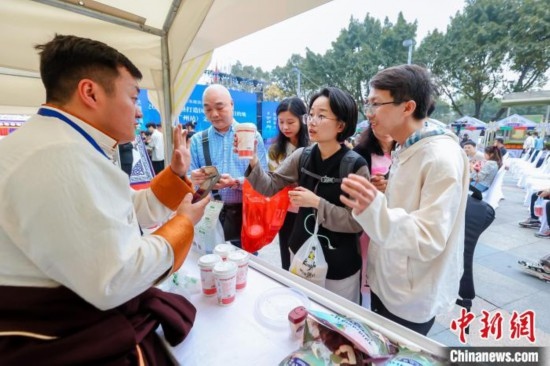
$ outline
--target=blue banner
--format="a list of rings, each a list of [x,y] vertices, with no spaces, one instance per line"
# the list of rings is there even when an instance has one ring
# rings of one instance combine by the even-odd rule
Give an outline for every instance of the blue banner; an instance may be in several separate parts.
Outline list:
[[[276,112],[279,102],[262,102],[262,121],[261,123],[262,135],[264,139],[274,139],[277,135],[279,130],[278,127],[278,122]]]
[[[195,130],[200,131],[210,127],[211,123],[207,121],[202,104],[202,96],[207,85],[196,85],[181,113],[179,116],[179,122],[185,124],[190,121],[196,122]],[[231,96],[234,102],[234,117],[237,122],[250,122],[256,124],[257,118],[256,114],[257,108],[257,97],[255,93],[249,93],[240,91],[230,90]]]
[[[161,124],[161,117],[159,111],[155,107],[150,101],[148,95],[148,91],[142,89],[139,94],[137,104],[142,109],[143,118],[138,121],[140,126],[140,130],[146,130],[146,124],[150,123]]]
[[[179,123],[185,124],[191,121],[196,123],[195,130],[200,131],[210,127],[211,123],[207,121],[202,104],[202,95],[207,85],[196,85],[188,100],[178,118]],[[234,117],[237,122],[249,122],[257,124],[257,94],[233,90],[229,90],[234,102]],[[268,139],[276,137],[278,132],[277,119],[275,112],[279,102],[262,102],[262,119],[261,126],[263,138]],[[141,129],[144,130],[147,123],[154,123],[158,124],[161,120],[159,112],[150,101],[148,97],[147,90],[141,90],[138,100],[138,105],[140,105],[143,113],[143,118],[140,122]]]

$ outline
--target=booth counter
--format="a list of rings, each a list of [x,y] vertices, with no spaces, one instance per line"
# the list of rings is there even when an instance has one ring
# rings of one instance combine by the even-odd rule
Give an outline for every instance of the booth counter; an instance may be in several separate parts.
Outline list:
[[[179,345],[175,347],[167,346],[178,363],[188,365],[276,365],[288,355],[300,347],[300,342],[291,338],[289,325],[284,321],[279,325],[265,323],[255,312],[256,302],[268,292],[272,292],[276,289],[294,289],[308,297],[310,309],[331,313],[335,313],[360,320],[372,328],[379,331],[395,343],[443,357],[445,357],[445,349],[443,345],[388,320],[364,308],[288,272],[274,266],[252,255],[249,264],[247,288],[237,292],[235,301],[227,306],[219,306],[215,296],[207,297],[200,293],[187,296],[197,309],[195,324],[187,338]],[[188,275],[201,278],[197,263],[199,255],[191,250],[178,275]]]

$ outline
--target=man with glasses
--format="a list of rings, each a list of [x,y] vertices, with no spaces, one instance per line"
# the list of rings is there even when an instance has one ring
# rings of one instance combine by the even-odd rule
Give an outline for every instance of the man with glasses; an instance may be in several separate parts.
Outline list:
[[[206,117],[213,125],[200,133],[195,133],[191,139],[191,160],[190,169],[191,181],[197,186],[203,183],[206,178],[206,174],[201,168],[205,166],[215,166],[221,175],[221,179],[214,187],[213,195],[215,199],[222,200],[224,205],[219,217],[223,226],[225,239],[240,247],[240,241],[242,225],[242,185],[244,181],[244,174],[250,161],[244,159],[239,159],[237,154],[233,153],[233,143],[237,122],[233,119],[234,107],[233,100],[228,89],[219,84],[212,84],[205,89],[202,100]],[[265,147],[261,135],[256,131],[257,152],[262,168],[267,169],[267,160]]]
[[[399,144],[393,158],[386,194],[382,194],[365,178],[352,174],[342,182],[342,188],[350,197],[341,197],[342,201],[353,210],[353,215],[371,239],[368,254],[367,278],[372,291],[371,310],[419,333],[426,335],[432,326],[436,315],[450,311],[456,301],[463,265],[463,255],[465,211],[468,194],[469,172],[468,161],[454,134],[430,123],[428,119],[428,112],[434,101],[435,88],[427,71],[416,65],[402,65],[380,71],[370,82],[370,91],[366,107],[367,115],[375,131],[389,135]]]

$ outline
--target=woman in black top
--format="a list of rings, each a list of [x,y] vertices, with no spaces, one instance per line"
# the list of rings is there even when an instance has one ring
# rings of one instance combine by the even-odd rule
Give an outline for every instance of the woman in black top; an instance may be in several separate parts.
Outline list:
[[[313,95],[309,103],[309,113],[304,117],[311,142],[315,143],[304,166],[300,167],[300,157],[305,148],[298,149],[292,154],[273,172],[263,172],[256,156],[251,159],[249,168],[245,174],[250,182],[257,191],[265,195],[272,195],[286,186],[297,183],[298,187],[289,193],[292,204],[300,208],[289,241],[291,251],[295,254],[302,245],[310,236],[304,226],[308,228],[309,232],[313,232],[316,219],[310,218],[305,222],[306,217],[312,213],[316,214],[320,226],[317,234],[329,237],[331,249],[324,239],[320,240],[328,267],[326,288],[352,301],[359,303],[360,295],[360,279],[361,257],[359,253],[358,242],[359,234],[362,230],[352,217],[351,211],[341,203],[340,197],[343,193],[340,187],[340,166],[346,153],[350,154],[355,158],[352,172],[369,178],[366,160],[343,145],[345,139],[354,133],[357,122],[357,105],[349,94],[337,88],[327,87]]]

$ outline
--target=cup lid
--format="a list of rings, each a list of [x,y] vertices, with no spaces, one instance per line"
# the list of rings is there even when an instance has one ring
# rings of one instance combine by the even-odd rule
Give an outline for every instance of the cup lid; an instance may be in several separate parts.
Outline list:
[[[229,244],[219,244],[214,247],[214,253],[221,253],[226,254],[235,250],[235,248],[233,245]]]
[[[249,253],[243,250],[235,250],[237,251],[230,252],[227,259],[234,262],[239,263],[241,263],[247,261],[249,257]]]
[[[219,275],[228,275],[235,274],[237,271],[237,267],[236,263],[228,261],[222,261],[215,264],[213,269],[213,273]]]
[[[277,287],[265,291],[257,300],[255,306],[255,318],[262,324],[269,327],[279,329],[284,329],[288,327],[288,313],[297,307],[302,306],[307,309],[310,306],[310,302],[307,296],[297,289],[284,287]]]
[[[222,261],[222,257],[217,254],[208,254],[201,256],[198,261],[198,265],[201,266],[212,266],[216,263]]]

